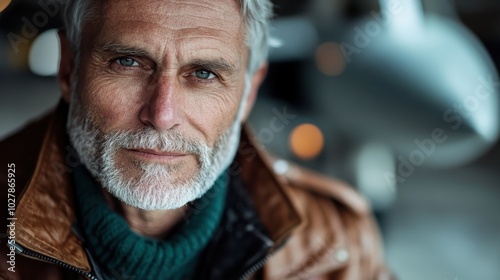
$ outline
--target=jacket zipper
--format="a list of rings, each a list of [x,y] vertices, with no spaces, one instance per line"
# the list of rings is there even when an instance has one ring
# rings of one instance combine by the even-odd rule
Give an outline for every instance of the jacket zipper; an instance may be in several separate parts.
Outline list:
[[[271,253],[265,256],[265,257],[245,271],[239,279],[240,280],[246,280],[250,278],[250,276],[251,276],[261,268],[263,267],[263,266],[269,259],[270,258],[276,254],[276,251],[275,251]]]
[[[239,279],[240,280],[246,280],[264,266],[264,264],[280,250],[286,242],[282,242],[281,245],[277,246],[275,250],[274,250],[268,254],[258,262],[245,271]]]
[[[41,260],[57,265],[77,273],[80,275],[84,276],[91,280],[97,280],[99,279],[92,274],[92,273],[84,271],[80,269],[58,260],[44,255],[23,247],[16,243],[13,245],[15,249],[19,254],[28,256]]]
[[[262,267],[263,267],[267,260],[276,254],[276,252],[280,248],[275,248],[277,249],[273,251],[265,256],[259,261],[250,267],[243,273],[239,279],[241,280],[245,280],[247,279],[256,272]],[[264,242],[264,243],[268,248],[274,245],[274,242],[255,228],[253,224],[248,224],[245,228],[246,231],[254,232],[252,233],[258,238]]]
[[[251,275],[252,275],[265,265],[265,263],[273,256],[277,253],[284,243],[284,241],[280,246],[276,247],[273,251],[269,253],[263,258],[259,261],[246,270],[239,279],[240,280],[245,280],[249,279]],[[263,241],[265,245],[270,247],[274,245],[274,242],[266,236],[257,230],[256,230],[252,224],[249,224],[246,229],[248,231],[252,231],[256,237],[257,237]]]

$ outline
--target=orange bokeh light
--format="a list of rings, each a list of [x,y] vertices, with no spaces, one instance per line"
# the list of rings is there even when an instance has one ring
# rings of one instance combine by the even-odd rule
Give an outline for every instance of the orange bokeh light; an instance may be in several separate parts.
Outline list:
[[[290,136],[290,145],[291,149],[295,155],[302,159],[312,159],[316,157],[320,154],[323,149],[324,143],[324,139],[323,134],[320,129],[316,126],[312,124],[302,124],[294,128]]]
[[[0,12],[1,12],[9,5],[11,1],[9,0],[0,0]]]

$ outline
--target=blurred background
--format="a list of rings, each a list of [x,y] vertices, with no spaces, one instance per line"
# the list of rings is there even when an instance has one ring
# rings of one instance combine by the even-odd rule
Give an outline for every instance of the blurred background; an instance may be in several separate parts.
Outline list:
[[[498,140],[499,124],[500,1],[496,0],[307,0],[274,0],[276,16],[273,23],[269,74],[260,92],[250,123],[258,139],[275,155],[349,182],[369,199],[374,209],[382,231],[389,265],[402,280],[464,280],[469,279],[500,280],[500,148]],[[62,0],[26,0],[4,1],[0,5],[0,138],[4,138],[31,119],[54,107],[59,97],[59,89],[55,78],[59,49],[55,28],[61,27]]]

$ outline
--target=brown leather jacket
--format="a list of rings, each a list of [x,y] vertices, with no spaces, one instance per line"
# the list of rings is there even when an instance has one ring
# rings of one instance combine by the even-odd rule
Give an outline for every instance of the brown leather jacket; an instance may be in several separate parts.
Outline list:
[[[383,263],[378,233],[366,202],[348,186],[343,183],[291,165],[278,174],[272,170],[273,160],[250,137],[246,129],[242,135],[240,149],[236,159],[241,169],[241,177],[262,222],[267,228],[275,244],[285,244],[271,249],[262,267],[253,275],[251,279],[325,279],[348,280],[375,280],[390,279]],[[23,252],[16,251],[15,262],[8,264],[10,249],[5,243],[8,239],[2,233],[1,245],[0,279],[83,279],[74,271],[87,272],[91,270],[91,263],[79,238],[71,229],[75,219],[74,206],[69,175],[78,163],[66,141],[65,132],[66,106],[61,102],[57,109],[40,120],[29,125],[0,143],[2,192],[9,201],[3,207],[15,202],[15,220],[5,208],[1,211],[2,230],[13,240],[23,248]],[[15,187],[15,194],[9,196],[7,178],[13,178],[10,191]],[[14,233],[6,230],[6,224],[15,229]],[[15,263],[14,273],[8,269]]]

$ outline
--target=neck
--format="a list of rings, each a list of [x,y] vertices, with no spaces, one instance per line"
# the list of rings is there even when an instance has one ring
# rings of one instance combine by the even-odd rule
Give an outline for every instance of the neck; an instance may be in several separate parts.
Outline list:
[[[157,239],[163,239],[182,221],[188,206],[172,210],[144,210],[130,206],[117,199],[105,190],[103,192],[107,202],[111,209],[123,216],[132,231],[142,236]]]

